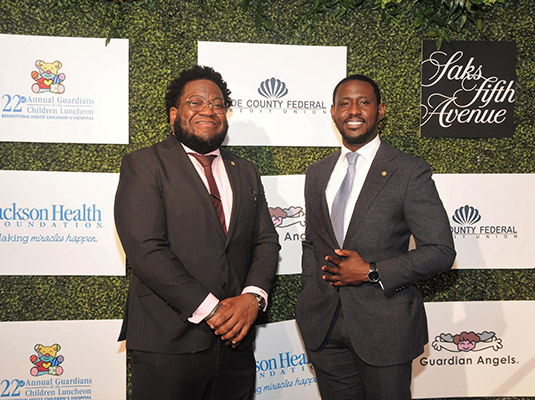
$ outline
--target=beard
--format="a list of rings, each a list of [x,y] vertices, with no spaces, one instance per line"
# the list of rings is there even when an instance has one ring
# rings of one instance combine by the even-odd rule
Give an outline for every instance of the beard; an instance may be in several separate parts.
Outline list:
[[[187,147],[201,154],[207,154],[219,148],[226,137],[228,130],[228,124],[226,121],[222,130],[222,131],[212,136],[208,139],[201,138],[192,133],[186,131],[182,128],[180,119],[176,118],[173,125],[173,132],[176,138]]]
[[[362,135],[356,137],[347,135],[342,127],[337,125],[338,130],[346,143],[353,145],[360,145],[365,144],[372,140],[377,134],[378,124],[378,120],[376,119],[373,125],[366,130]]]

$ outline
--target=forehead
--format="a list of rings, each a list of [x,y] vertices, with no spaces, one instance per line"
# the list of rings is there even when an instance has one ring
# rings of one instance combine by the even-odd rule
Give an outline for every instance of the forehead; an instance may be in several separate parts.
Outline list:
[[[338,87],[335,98],[338,99],[347,98],[366,97],[370,97],[375,100],[375,93],[373,87],[370,83],[364,81],[356,80],[351,80],[345,82]]]
[[[217,84],[210,80],[204,79],[200,80],[191,81],[185,84],[183,91],[182,97],[186,98],[194,95],[198,95],[209,99],[217,97],[223,98],[223,95]]]

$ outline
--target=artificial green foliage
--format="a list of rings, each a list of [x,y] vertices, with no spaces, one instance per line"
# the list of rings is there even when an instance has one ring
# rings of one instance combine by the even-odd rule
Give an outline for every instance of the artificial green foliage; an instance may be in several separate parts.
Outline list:
[[[283,0],[263,1],[249,0],[249,7],[241,0],[102,0],[3,0],[0,9],[0,33],[53,36],[100,37],[104,46],[107,37],[129,38],[129,123],[130,141],[128,145],[63,144],[0,142],[0,170],[80,171],[85,172],[118,172],[122,156],[128,152],[150,145],[164,138],[169,132],[163,100],[166,85],[183,69],[195,65],[197,58],[197,41],[212,41],[337,46],[348,46],[347,72],[368,74],[379,83],[387,106],[386,117],[379,125],[382,139],[398,148],[428,161],[436,173],[535,173],[535,116],[533,110],[535,95],[535,8],[530,0],[512,0],[494,4],[482,14],[485,24],[479,28],[468,21],[462,30],[449,32],[451,40],[513,40],[517,45],[515,136],[507,139],[457,139],[421,138],[419,134],[420,88],[420,67],[423,38],[429,38],[424,22],[415,30],[414,21],[423,6],[419,1],[402,0],[389,19],[369,6],[375,1],[365,0],[341,13],[326,9],[320,13],[305,15],[310,9],[311,1]],[[0,276],[0,321],[101,319],[121,319],[127,290],[127,277],[41,276]],[[455,270],[417,283],[428,301],[535,300],[535,271],[531,269],[517,270]],[[235,146],[230,149],[256,163],[263,175],[304,174],[307,166],[333,152],[336,148]],[[272,292],[269,310],[260,322],[274,322],[292,319],[300,284],[300,275],[278,276]],[[259,26],[257,16],[260,11],[262,17]]]

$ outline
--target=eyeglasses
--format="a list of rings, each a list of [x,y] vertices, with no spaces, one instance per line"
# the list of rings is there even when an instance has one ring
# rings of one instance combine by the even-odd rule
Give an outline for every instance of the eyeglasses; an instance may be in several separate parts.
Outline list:
[[[199,112],[205,109],[207,103],[214,113],[219,114],[224,114],[227,108],[225,103],[223,99],[217,98],[213,100],[206,100],[205,98],[198,96],[193,96],[178,104],[184,103],[188,105],[191,111],[195,112]]]

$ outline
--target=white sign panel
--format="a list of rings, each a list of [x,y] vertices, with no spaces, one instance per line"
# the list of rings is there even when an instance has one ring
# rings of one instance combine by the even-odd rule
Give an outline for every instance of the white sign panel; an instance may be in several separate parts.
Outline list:
[[[464,302],[426,303],[430,340],[424,353],[413,362],[413,385],[412,392],[414,398],[458,397],[462,398],[471,397],[535,396],[535,348],[532,334],[535,330],[535,301],[498,301],[496,302]]]
[[[1,34],[0,47],[3,53],[10,56],[4,58],[0,66],[0,141],[32,142],[128,144],[128,39],[112,39],[106,47],[104,39],[9,35]]]
[[[469,269],[488,268],[504,269],[515,268],[535,268],[535,254],[532,250],[535,237],[535,174],[435,174],[434,179],[449,217],[457,253],[455,268]]]
[[[347,47],[331,47],[236,43],[198,42],[198,64],[210,66],[222,74],[232,93],[233,105],[229,121],[228,145],[302,146],[340,146],[338,135],[331,122],[330,109],[333,91],[337,83],[346,76]]]
[[[269,400],[280,399],[307,399],[312,400],[320,398],[316,379],[313,373],[312,365],[309,361],[299,334],[295,320],[287,321],[258,326],[255,349],[256,369],[256,388],[255,399]]]
[[[0,171],[0,251],[2,255],[2,262],[0,266],[0,275],[125,275],[125,257],[115,230],[113,209],[115,193],[118,181],[119,174],[98,173],[12,171]]]
[[[25,400],[126,400],[126,351],[121,343],[116,342],[122,320],[99,320],[97,321],[51,321],[29,322],[0,322],[0,335],[3,341],[3,361],[0,366],[0,391],[2,398]]]
[[[302,242],[305,236],[305,216],[304,193],[304,185],[305,175],[282,175],[280,176],[263,176],[262,181],[272,220],[279,236],[279,241],[281,248],[277,274],[301,274],[301,264]]]

